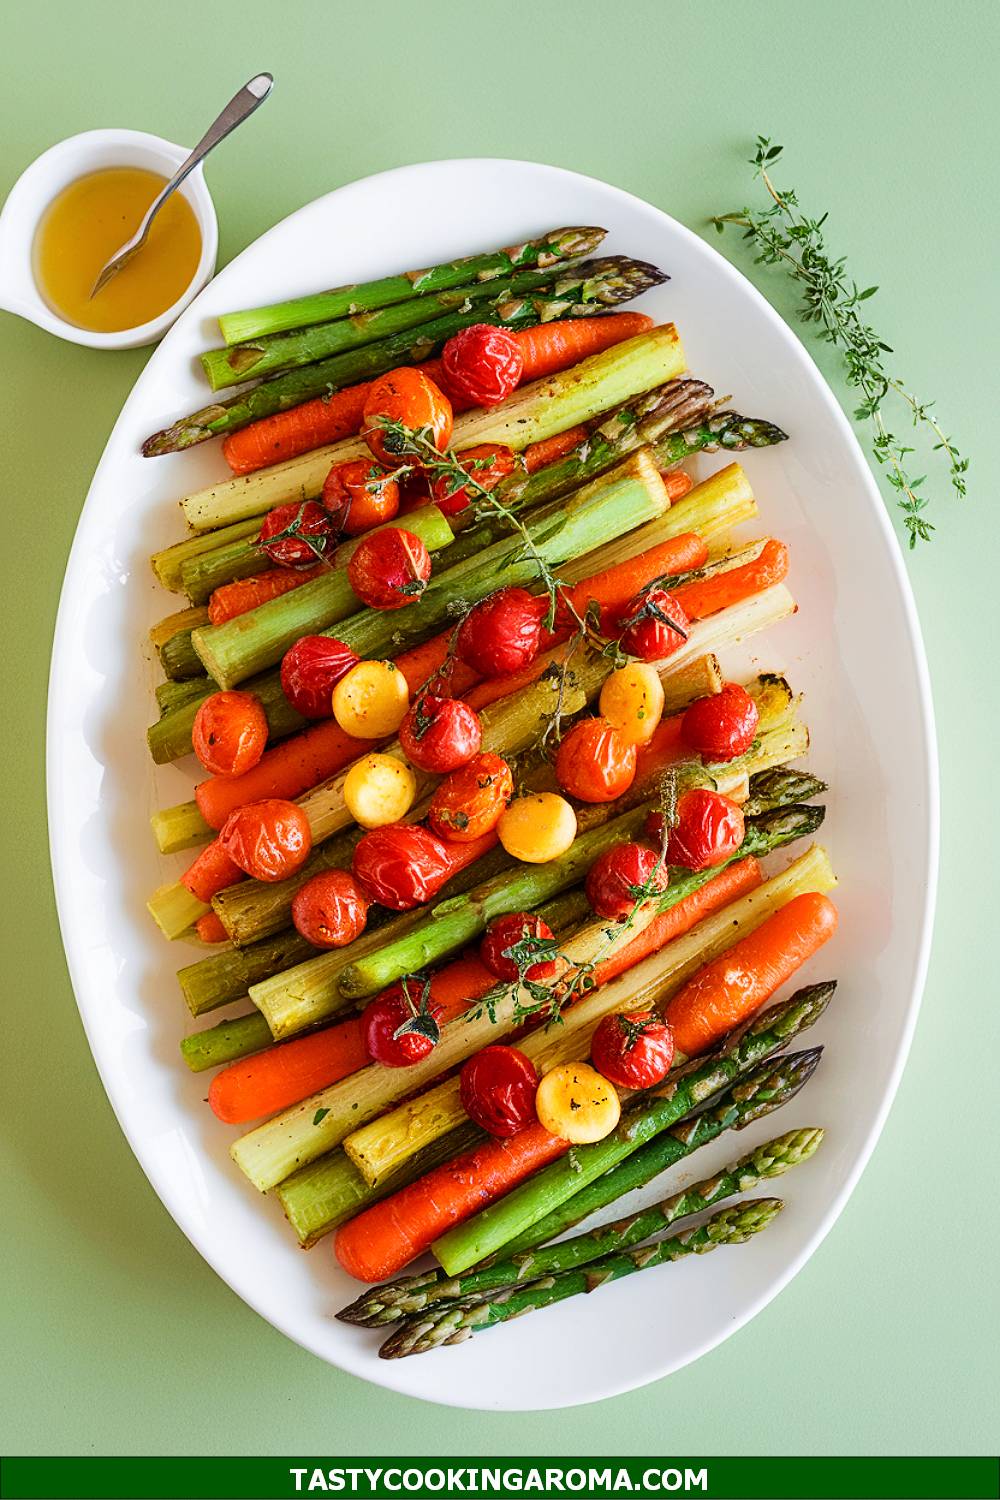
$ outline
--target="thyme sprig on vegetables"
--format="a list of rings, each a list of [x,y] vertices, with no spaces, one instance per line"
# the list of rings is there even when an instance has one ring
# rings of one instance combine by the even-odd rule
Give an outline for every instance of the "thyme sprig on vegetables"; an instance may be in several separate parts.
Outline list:
[[[476,478],[476,469],[489,467],[489,460],[478,459],[463,463],[455,450],[437,448],[430,428],[411,429],[398,420],[380,416],[373,419],[384,434],[385,448],[402,463],[393,478],[418,471],[432,484],[443,479],[449,495],[464,489],[474,496],[478,514],[500,516],[522,539],[525,557],[532,562],[549,601],[543,624],[546,631],[553,631],[560,610],[566,611],[575,625],[561,662],[550,669],[558,679],[557,703],[542,737],[543,748],[560,742],[564,704],[574,655],[580,646],[588,646],[605,653],[614,647],[600,631],[600,621],[588,607],[581,616],[566,587],[537,546],[528,527],[502,500]],[[445,681],[454,659],[454,649],[461,618],[457,619],[445,659],[421,688],[421,692],[434,690],[433,685]]]
[[[823,229],[827,214],[812,219],[801,211],[795,191],[777,189],[769,173],[784,148],[759,135],[751,163],[773,202],[763,211],[749,208],[710,219],[720,234],[728,224],[744,228],[744,239],[754,241],[758,252],[754,263],[784,266],[803,287],[800,314],[805,322],[820,324],[820,337],[842,350],[847,382],[861,393],[861,401],[853,412],[856,420],[872,424],[871,450],[877,463],[887,470],[887,482],[896,494],[912,550],[918,540],[929,541],[936,526],[923,515],[929,498],[920,492],[927,476],[912,476],[909,461],[915,451],[888,428],[882,405],[890,394],[902,400],[915,428],[926,430],[933,450],[944,455],[954,496],[965,498],[968,463],[932,413],[933,403],[921,402],[885,367],[885,356],[894,352],[865,320],[860,307],[879,290],[876,285],[861,289],[846,273],[846,258],[833,259],[827,250]]]

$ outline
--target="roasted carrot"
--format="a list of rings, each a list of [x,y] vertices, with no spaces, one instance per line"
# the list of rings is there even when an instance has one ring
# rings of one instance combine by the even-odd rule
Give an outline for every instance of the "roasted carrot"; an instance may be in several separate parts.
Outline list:
[[[279,1044],[261,1053],[230,1065],[215,1076],[209,1089],[208,1102],[215,1114],[228,1124],[244,1123],[287,1108],[366,1065],[369,1059],[365,1049],[360,1018],[353,1017],[316,1033]],[[438,971],[431,979],[431,997],[441,1008],[441,1022],[455,1019],[496,983],[495,976],[475,957],[459,959]]]
[[[583,425],[573,427],[531,445],[524,452],[523,461],[527,473],[531,474],[565,456],[588,437],[588,429]]]
[[[662,477],[669,499],[673,503],[684,497],[695,486],[692,478],[685,470],[675,469],[663,473]]]
[[[277,415],[261,419],[226,437],[223,444],[223,454],[233,473],[243,475],[330,442],[334,442],[355,434],[360,427],[370,381],[341,389],[328,398],[321,397],[301,404]]]
[[[185,873],[180,878],[181,883],[199,900],[208,903],[215,894],[226,887],[247,878],[243,871],[229,858],[217,837],[202,849]]]
[[[663,770],[688,754],[681,738],[681,725],[684,714],[676,714],[661,719],[649,741],[639,748],[636,765],[636,772],[633,784],[638,788],[660,775]]]
[[[757,558],[750,562],[678,587],[673,593],[684,609],[690,619],[700,619],[717,612],[783,581],[788,571],[788,550],[784,542],[768,539]]]
[[[333,1250],[343,1269],[364,1282],[376,1282],[396,1274],[450,1227],[473,1214],[569,1150],[569,1143],[549,1133],[537,1122],[505,1140],[492,1139],[453,1159],[379,1203],[373,1205],[337,1230]]]
[[[221,921],[214,911],[203,915],[195,924],[195,928],[200,939],[205,943],[215,944],[229,941],[228,934]]]
[[[696,891],[662,914],[615,955],[597,966],[592,977],[596,985],[604,984],[636,965],[677,937],[688,931],[704,918],[746,894],[762,883],[763,875],[756,857],[749,856],[727,867]]]
[[[665,1018],[673,1030],[676,1049],[688,1057],[704,1052],[734,1028],[750,1018],[792,974],[835,933],[838,919],[836,907],[824,894],[808,892],[795,897],[717,959],[706,965],[667,1002]]]
[[[319,566],[299,571],[279,567],[222,585],[213,591],[208,604],[208,617],[212,625],[223,623],[299,587],[317,577],[323,569]]]
[[[360,427],[370,383],[364,383],[338,391],[328,398],[317,398],[248,425],[225,439],[222,452],[233,473],[243,475],[355,434]],[[560,372],[583,359],[648,330],[654,322],[649,316],[635,313],[621,313],[590,319],[579,319],[542,325],[515,333],[523,353],[522,383]],[[439,383],[444,383],[439,360],[428,360],[417,367]],[[468,403],[452,401],[454,411],[468,410]]]
[[[667,575],[685,572],[703,566],[708,555],[705,543],[694,533],[684,533],[661,543],[617,565],[584,579],[567,591],[569,600],[578,613],[582,613],[590,601],[595,601],[605,614],[620,608],[655,579]]]
[[[574,319],[537,325],[516,333],[524,363],[522,381],[536,380],[559,372],[626,339],[635,337],[653,327],[653,320],[646,315],[629,312],[594,318]]]

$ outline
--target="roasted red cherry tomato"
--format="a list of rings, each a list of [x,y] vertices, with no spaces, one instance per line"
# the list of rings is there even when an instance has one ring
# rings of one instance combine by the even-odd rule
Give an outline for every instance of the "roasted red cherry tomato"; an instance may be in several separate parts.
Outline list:
[[[503,401],[519,384],[523,371],[523,355],[517,339],[510,331],[487,324],[475,324],[461,330],[447,341],[442,352],[442,366],[447,386],[453,394],[481,407],[490,407]]]
[[[668,863],[695,870],[704,870],[722,863],[738,850],[744,838],[744,818],[741,808],[731,799],[713,790],[696,788],[682,794],[677,803],[678,820],[670,833],[667,855]]]
[[[323,636],[303,636],[288,650],[282,660],[280,672],[282,690],[287,700],[298,712],[311,719],[329,718],[332,714],[332,693],[337,682],[358,663],[359,658],[350,648],[336,638]]]
[[[364,408],[362,433],[371,451],[386,466],[392,468],[403,458],[410,458],[402,435],[392,429],[396,423],[408,433],[418,432],[425,435],[437,450],[444,451],[451,439],[453,415],[450,401],[433,381],[421,371],[412,367],[401,367],[377,378],[373,383]]]
[[[398,481],[378,465],[367,459],[359,459],[333,465],[323,485],[322,501],[336,529],[354,537],[394,519],[400,508],[400,491]]]
[[[597,1071],[619,1088],[644,1089],[660,1084],[670,1070],[674,1055],[674,1042],[670,1028],[653,1011],[612,1014],[598,1024],[592,1040],[592,1062]]]
[[[664,588],[655,586],[636,596],[619,614],[617,626],[621,648],[629,655],[646,662],[659,661],[672,655],[687,639],[689,621],[679,602]]]
[[[429,983],[416,976],[408,976],[371,1001],[362,1013],[361,1021],[366,1050],[373,1060],[389,1067],[408,1067],[430,1054],[440,1037],[438,1021],[442,1008],[431,1000]]]
[[[474,1123],[494,1137],[505,1138],[512,1136],[536,1120],[535,1097],[538,1081],[535,1065],[522,1051],[506,1045],[490,1045],[467,1060],[460,1073],[460,1099],[465,1112]]]
[[[296,873],[309,855],[312,845],[312,834],[307,816],[297,804],[283,799],[271,798],[240,807],[231,813],[219,834],[220,844],[235,864],[253,878],[267,882],[278,882]]]
[[[365,929],[369,904],[357,881],[348,871],[336,869],[320,872],[299,889],[292,902],[292,921],[296,929],[308,942],[321,949],[339,948],[353,942]]]
[[[216,776],[235,777],[250,769],[258,763],[265,749],[268,737],[268,721],[260,700],[252,692],[224,691],[212,694],[199,705],[192,729],[192,743],[195,754],[207,771]]]
[[[759,714],[756,704],[745,688],[735,683],[727,683],[719,693],[696,700],[685,712],[681,725],[681,735],[686,747],[700,754],[706,762],[728,761],[748,751],[758,730]]]
[[[421,539],[411,532],[400,528],[392,527],[363,538],[351,558],[347,569],[349,584],[363,604],[379,610],[394,610],[415,602],[423,592],[431,575],[431,559],[427,548]]]
[[[352,864],[354,876],[371,899],[395,911],[407,911],[433,898],[449,877],[451,866],[443,842],[422,826],[397,824],[372,830],[364,835],[355,847]]]
[[[336,532],[330,516],[315,500],[278,506],[269,511],[262,521],[258,544],[273,562],[281,566],[298,569],[311,567],[329,553],[336,539]]]
[[[483,444],[462,451],[457,456],[462,467],[481,490],[490,491],[516,467],[517,460],[512,448],[499,444]],[[478,497],[476,489],[461,485],[454,475],[443,474],[432,482],[431,497],[445,515],[454,515],[464,510]]]
[[[547,610],[547,599],[534,597],[519,587],[507,587],[499,590],[474,606],[460,626],[456,638],[456,651],[461,660],[484,677],[495,678],[521,670],[535,659],[541,647],[542,626]]]
[[[404,753],[413,766],[428,773],[447,774],[468,762],[480,749],[482,733],[479,717],[464,701],[423,693],[415,699],[399,729],[399,741]]]
[[[637,747],[625,739],[621,732],[599,717],[582,719],[570,729],[560,744],[555,763],[556,780],[566,794],[587,803],[600,803],[613,801],[627,790],[634,779],[637,760]]]
[[[499,979],[512,983],[519,978],[519,969],[515,957],[510,956],[510,951],[527,938],[549,941],[555,936],[545,921],[536,915],[524,911],[502,915],[490,924],[479,948],[479,956],[485,967]],[[545,982],[555,977],[558,967],[556,961],[547,959],[531,965],[525,970],[524,978],[531,981]]]
[[[448,775],[435,792],[428,811],[428,822],[436,834],[450,842],[472,842],[495,828],[513,795],[513,778],[509,765],[500,757],[491,753],[480,753],[462,767]]]
[[[606,851],[595,860],[588,873],[585,884],[586,895],[595,913],[602,918],[622,920],[630,914],[638,903],[665,889],[668,883],[668,873],[657,853],[639,843],[626,843]]]

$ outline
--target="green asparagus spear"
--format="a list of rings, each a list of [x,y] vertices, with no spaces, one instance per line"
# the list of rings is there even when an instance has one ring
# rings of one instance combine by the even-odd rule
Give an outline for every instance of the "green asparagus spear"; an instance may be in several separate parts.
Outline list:
[[[765,1179],[781,1175],[816,1152],[824,1133],[821,1129],[809,1128],[790,1132],[752,1150],[720,1172],[631,1215],[546,1248],[526,1252],[452,1279],[432,1270],[369,1289],[337,1315],[340,1320],[368,1327],[381,1327],[439,1308],[442,1304],[471,1299],[482,1300],[485,1295],[579,1267],[612,1252],[620,1252],[641,1243],[681,1219],[698,1214],[730,1197],[753,1190]]]
[[[788,1001],[768,1009],[728,1039],[721,1048],[671,1075],[663,1085],[640,1096],[613,1132],[597,1143],[574,1148],[498,1201],[443,1235],[432,1248],[448,1275],[456,1275],[503,1248],[581,1190],[740,1077],[774,1050],[782,1048],[794,1034],[817,1019],[830,1000],[829,989],[802,991]]]
[[[478,304],[437,318],[422,326],[281,374],[224,401],[215,402],[147,438],[142,447],[144,456],[156,456],[181,450],[319,396],[372,377],[402,364],[418,362],[436,352],[453,334],[474,323],[485,323],[517,330],[550,321],[594,315],[637,296],[666,279],[664,274],[649,264],[622,257],[609,257],[580,265],[546,291],[523,297]]]
[[[176,682],[168,680],[157,685],[155,691],[156,701],[162,715],[168,714],[174,709],[193,701],[200,701],[213,689],[204,676],[197,678],[191,678]]]
[[[752,817],[760,813],[795,803],[805,802],[827,790],[827,784],[818,778],[804,771],[784,766],[776,766],[758,773],[750,778],[749,795],[743,806],[744,815]]]
[[[275,304],[222,315],[218,320],[225,343],[233,344],[328,320],[355,316],[387,306],[478,282],[487,283],[524,267],[554,267],[569,259],[593,253],[608,232],[600,227],[574,227],[555,229],[537,238],[488,253],[464,257],[430,267],[359,284],[351,284]]]
[[[605,1284],[638,1271],[681,1259],[687,1255],[705,1253],[725,1244],[741,1244],[768,1226],[784,1205],[779,1198],[751,1200],[720,1211],[701,1226],[682,1231],[656,1244],[605,1256],[580,1269],[545,1278],[526,1287],[507,1291],[494,1300],[461,1305],[405,1323],[380,1347],[379,1356],[388,1359],[427,1352],[441,1345],[463,1343],[476,1329],[488,1327],[579,1294],[593,1292]]]
[[[179,630],[158,648],[158,655],[161,667],[166,677],[174,681],[181,681],[200,677],[205,670],[192,644],[192,629]]]
[[[380,310],[316,324],[294,331],[279,333],[204,353],[200,357],[213,392],[249,379],[265,378],[429,324],[438,317],[469,311],[471,307],[547,290],[555,285],[556,273],[552,268],[519,271],[505,278],[415,298]],[[568,265],[558,274],[571,277],[573,269]]]
[[[820,1060],[822,1048],[816,1047],[770,1059],[742,1078],[709,1109],[690,1118],[666,1134],[654,1137],[646,1146],[586,1186],[505,1247],[501,1253],[505,1260],[518,1256],[548,1242],[635,1189],[643,1187],[687,1153],[716,1138],[725,1128],[742,1129],[790,1101],[808,1083]],[[798,992],[797,1000],[806,994],[828,1003],[837,986],[833,981]]]
[[[191,1071],[198,1072],[226,1063],[260,1050],[273,1042],[267,1022],[259,1012],[253,1011],[245,1015],[228,1019],[214,1026],[192,1034],[182,1039],[180,1046],[184,1060]]]

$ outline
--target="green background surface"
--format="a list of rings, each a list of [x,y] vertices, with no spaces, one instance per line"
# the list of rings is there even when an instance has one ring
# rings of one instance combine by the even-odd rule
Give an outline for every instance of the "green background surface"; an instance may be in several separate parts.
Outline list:
[[[928,648],[942,750],[943,840],[939,912],[930,977],[911,1058],[885,1132],[859,1188],[823,1246],[778,1301],[723,1347],[667,1381],[595,1407],[534,1415],[460,1414],[376,1390],[302,1352],[243,1305],[200,1259],[154,1196],[117,1126],[89,1055],[65,969],[47,867],[43,767],[46,672],[60,583],[79,508],[108,433],[148,351],[105,354],[61,343],[27,323],[0,315],[0,408],[3,430],[6,726],[3,909],[13,928],[3,947],[5,1155],[2,1452],[268,1452],[517,1454],[527,1452],[914,1453],[995,1451],[997,1440],[997,984],[995,968],[997,737],[997,352],[998,134],[993,97],[1000,30],[996,5],[918,0],[815,4],[574,3],[570,5],[263,3],[61,4],[18,7],[0,59],[0,194],[54,140],[99,125],[127,125],[190,141],[240,82],[265,67],[278,79],[272,101],[209,165],[225,262],[278,219],[331,187],[403,162],[476,154],[541,159],[604,178],[659,205],[704,234],[708,214],[740,206],[750,191],[745,158],[758,130],[786,144],[782,181],[830,216],[829,235],[863,284],[883,284],[870,308],[911,387],[932,398],[973,458],[969,501],[957,506],[935,476],[937,539],[909,563]],[[752,274],[789,317],[790,292],[772,273]],[[835,360],[821,348],[820,363],[843,395]],[[743,269],[749,261],[734,237],[721,243]]]

